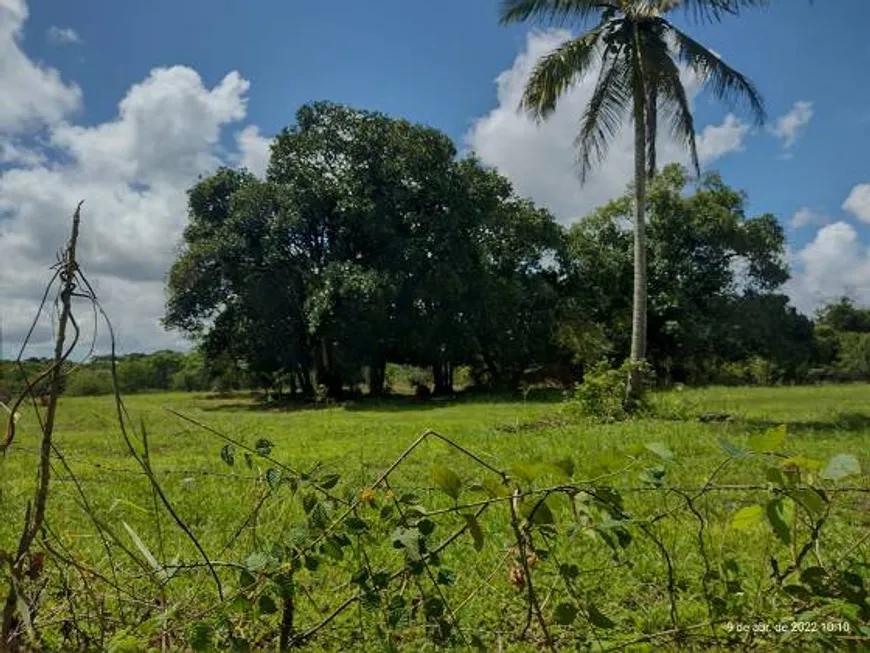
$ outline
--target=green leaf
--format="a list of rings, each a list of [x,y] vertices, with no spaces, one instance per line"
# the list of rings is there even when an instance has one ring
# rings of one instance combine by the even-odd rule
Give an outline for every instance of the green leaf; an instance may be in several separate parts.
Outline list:
[[[269,615],[277,613],[277,606],[273,598],[267,594],[260,595],[258,602],[258,608],[260,613]]]
[[[427,536],[431,534],[435,529],[435,523],[429,519],[425,518],[419,520],[416,525],[416,527],[422,535]]]
[[[850,454],[840,454],[833,457],[829,460],[827,466],[819,473],[820,477],[829,480],[840,480],[851,475],[857,475],[861,473],[860,463],[854,455]]]
[[[457,474],[450,469],[444,466],[435,464],[431,467],[431,476],[433,481],[442,491],[455,500],[458,499],[462,486],[461,480]]]
[[[390,627],[396,627],[403,617],[405,610],[405,599],[400,595],[393,595],[388,603],[387,612],[387,621]]]
[[[226,444],[222,447],[220,455],[223,461],[229,466],[234,466],[234,453],[235,447],[231,444]]]
[[[615,627],[614,622],[610,620],[607,616],[600,612],[594,604],[590,603],[587,606],[587,610],[589,614],[589,620],[596,627],[604,629],[611,629]]]
[[[245,562],[245,567],[250,571],[257,571],[262,569],[268,565],[271,561],[271,557],[269,555],[259,552],[255,552],[248,556]]]
[[[520,514],[534,524],[543,525],[553,524],[555,520],[553,513],[548,505],[546,500],[535,499],[523,501],[520,505]]]
[[[256,441],[254,448],[258,453],[263,456],[268,456],[275,445],[269,440],[265,438],[261,438]]]
[[[731,527],[737,530],[741,530],[749,528],[761,520],[764,515],[764,508],[759,505],[752,505],[740,509],[733,517],[731,523]]]
[[[573,581],[578,577],[579,573],[579,568],[576,564],[570,563],[564,563],[559,566],[559,574],[565,579],[569,581]]]
[[[424,614],[431,619],[436,619],[444,614],[444,603],[439,597],[429,596],[424,601]]]
[[[640,475],[641,482],[647,483],[656,487],[661,487],[664,482],[664,478],[666,471],[662,465],[645,469]]]
[[[773,467],[765,468],[765,475],[769,481],[773,484],[778,487],[782,487],[786,484],[785,479],[782,472],[778,469]]]
[[[564,458],[551,462],[551,466],[563,474],[567,478],[572,478],[575,470],[574,461],[569,458]]]
[[[563,602],[557,606],[554,612],[554,618],[555,622],[561,625],[570,625],[575,619],[578,613],[578,608],[573,603]]]
[[[247,569],[242,569],[239,574],[239,585],[241,589],[245,589],[252,586],[256,583],[256,579],[254,575]]]
[[[719,440],[719,445],[730,458],[736,460],[744,458],[747,456],[747,452],[735,445],[724,440]]]
[[[187,633],[188,643],[193,651],[205,651],[209,649],[211,645],[213,636],[213,630],[210,624],[205,621],[198,621],[190,626]]]
[[[784,459],[782,463],[783,468],[793,467],[797,467],[807,471],[818,472],[822,467],[822,462],[816,459],[810,458],[803,456],[795,456]]]
[[[343,560],[344,554],[340,545],[336,542],[334,538],[327,538],[321,545],[321,552],[333,559],[339,561]]]
[[[315,507],[318,503],[317,497],[312,493],[307,493],[302,498],[302,503],[303,509],[306,514],[310,514]]]
[[[786,520],[784,504],[782,499],[775,499],[768,502],[766,506],[766,512],[768,520],[777,536],[781,540],[783,544],[788,545],[791,541],[791,531],[789,525]]]
[[[661,442],[644,443],[645,448],[656,455],[665,460],[674,460],[674,454],[667,445]]]
[[[266,481],[270,488],[274,490],[280,483],[282,479],[282,473],[280,469],[274,468],[269,468],[266,472]]]
[[[507,497],[510,493],[510,489],[500,481],[488,476],[480,484],[491,498],[498,498]]]
[[[787,437],[787,426],[783,424],[776,427],[770,428],[761,433],[750,436],[749,441],[749,446],[755,453],[774,453],[782,451]]]
[[[416,529],[409,529],[400,527],[393,532],[392,539],[393,548],[404,549],[406,555],[410,561],[417,561],[421,560],[420,545],[420,531]]]
[[[469,532],[473,538],[474,548],[478,552],[482,550],[484,543],[484,536],[477,519],[476,519],[475,515],[469,513],[467,514],[462,514],[462,516],[465,520]]]
[[[810,512],[814,516],[818,517],[824,512],[827,502],[825,498],[816,490],[812,488],[804,488],[793,491],[794,498]]]
[[[531,484],[538,476],[541,470],[538,465],[527,463],[518,463],[511,466],[509,470],[511,476],[519,478]]]
[[[449,586],[453,584],[454,580],[454,574],[450,569],[441,568],[438,572],[436,579],[436,583],[439,585]]]
[[[346,527],[347,525],[349,531],[355,534],[360,534],[368,530],[368,526],[366,522],[362,519],[354,515],[350,515],[345,521]]]
[[[795,584],[783,586],[783,591],[793,597],[805,602],[812,602],[812,594],[803,586]]]
[[[337,484],[340,479],[340,474],[327,474],[321,479],[320,484],[321,488],[326,489],[331,489]]]
[[[253,456],[248,452],[244,452],[244,459],[248,469],[253,469]]]

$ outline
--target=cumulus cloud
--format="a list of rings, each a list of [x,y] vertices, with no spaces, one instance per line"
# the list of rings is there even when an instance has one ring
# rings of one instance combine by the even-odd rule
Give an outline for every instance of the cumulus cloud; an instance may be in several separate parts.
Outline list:
[[[862,243],[858,233],[852,225],[841,221],[823,227],[818,231],[814,239],[802,249],[790,255],[793,274],[785,289],[798,309],[809,314],[824,304],[845,295],[862,304],[870,304],[870,249]]]
[[[789,225],[796,230],[810,225],[817,225],[827,223],[827,218],[825,214],[821,212],[808,207],[800,207],[795,213],[789,221]]]
[[[771,133],[782,141],[782,145],[786,149],[792,148],[803,133],[814,115],[813,103],[808,101],[797,101],[789,112],[778,118],[775,123],[771,128]]]
[[[51,26],[47,32],[47,36],[50,41],[59,45],[80,44],[82,41],[78,33],[73,29],[69,27],[65,27]]]
[[[264,177],[269,160],[271,139],[261,136],[258,127],[251,125],[236,134],[236,141],[239,152],[239,166],[246,168],[251,172],[259,177]]]
[[[749,126],[741,122],[734,114],[728,114],[721,125],[707,125],[696,138],[696,144],[698,155],[701,160],[709,163],[728,154],[743,151],[743,143],[750,130]]]
[[[863,222],[870,224],[870,183],[855,185],[841,208],[852,214]]]
[[[26,133],[22,121],[11,120],[7,102],[0,103],[0,126],[13,126],[21,135],[0,140],[0,159],[8,165],[0,174],[0,307],[7,356],[21,343],[35,312],[52,264],[67,239],[72,211],[79,200],[84,199],[79,254],[83,265],[115,326],[121,351],[146,350],[184,345],[178,334],[166,333],[158,323],[164,306],[164,276],[174,259],[186,218],[186,190],[196,179],[224,162],[218,155],[223,128],[245,118],[248,82],[233,71],[212,88],[206,87],[196,71],[183,66],[154,69],[146,79],[132,86],[119,104],[115,119],[87,128],[67,121],[63,103],[56,111],[42,113],[42,125],[30,125]],[[22,55],[13,61],[0,60],[4,97],[22,106],[46,96],[45,85],[17,86],[21,93],[8,93],[5,80],[40,79],[61,96],[79,98],[78,90],[61,82],[56,71],[37,68]],[[0,0],[0,25],[16,25],[15,30],[0,33],[0,51],[17,51],[14,40],[27,11],[20,1]],[[51,337],[51,322],[47,316],[34,333],[34,352],[47,354]],[[248,158],[254,157],[256,132],[247,132]],[[85,329],[87,338],[87,315],[79,315]]]
[[[466,136],[466,145],[486,163],[495,166],[511,180],[518,192],[549,208],[561,222],[571,222],[584,216],[600,205],[622,194],[633,175],[633,131],[627,124],[612,142],[606,158],[590,175],[585,185],[580,185],[576,171],[573,141],[581,118],[594,89],[595,74],[588,75],[563,97],[554,114],[541,124],[517,111],[523,90],[537,60],[572,36],[566,29],[529,33],[525,48],[510,67],[497,77],[497,107],[475,121]],[[709,163],[730,153],[740,151],[749,128],[732,115],[727,115],[722,124],[705,127],[698,136],[698,151],[703,163]],[[674,161],[685,163],[689,160],[683,148],[666,134],[659,134],[659,160],[662,165]],[[688,72],[684,72],[683,78],[690,100],[700,91],[700,81]]]
[[[0,87],[2,94],[0,105],[0,143],[9,135],[55,122],[79,109],[81,102],[81,91],[77,85],[63,81],[57,71],[43,67],[30,60],[21,49],[22,27],[28,16],[28,10],[24,0],[0,0]]]

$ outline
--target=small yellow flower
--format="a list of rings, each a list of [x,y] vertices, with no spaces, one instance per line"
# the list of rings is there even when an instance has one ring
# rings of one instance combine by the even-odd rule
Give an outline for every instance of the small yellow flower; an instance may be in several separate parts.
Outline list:
[[[369,505],[373,503],[376,497],[375,491],[371,488],[365,488],[360,494],[360,502],[364,503]]]
[[[387,499],[392,500],[396,498],[396,496],[392,490],[388,490],[385,495]]]

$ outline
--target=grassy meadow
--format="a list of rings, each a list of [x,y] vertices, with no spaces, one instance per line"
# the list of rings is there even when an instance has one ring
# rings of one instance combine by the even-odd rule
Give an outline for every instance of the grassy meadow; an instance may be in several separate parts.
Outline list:
[[[725,458],[722,441],[744,448],[750,435],[786,423],[788,453],[825,461],[842,452],[856,455],[864,472],[841,483],[870,489],[870,385],[855,385],[767,388],[715,388],[666,392],[653,396],[656,416],[612,424],[589,423],[569,413],[559,391],[537,391],[524,398],[467,395],[442,401],[401,398],[361,401],[325,408],[269,409],[244,396],[217,398],[193,394],[138,394],[124,399],[133,425],[146,425],[152,470],[175,510],[218,566],[227,597],[238,591],[239,570],[252,555],[293,540],[307,516],[298,498],[307,490],[282,483],[273,489],[263,480],[270,462],[235,449],[232,466],[220,457],[224,440],[166,411],[170,408],[251,447],[262,437],[274,443],[270,456],[298,471],[324,470],[341,475],[334,492],[351,498],[370,485],[425,429],[437,430],[499,470],[521,469],[540,461],[572,460],[574,484],[590,478],[620,489],[628,513],[647,516],[672,510],[682,499],[677,492],[652,491],[642,475],[648,467],[662,468],[666,487],[700,488]],[[274,648],[278,616],[260,603],[222,603],[236,609],[229,621],[217,619],[218,596],[195,548],[162,507],[155,521],[155,499],[149,483],[124,446],[111,397],[61,399],[55,441],[77,482],[55,457],[47,517],[48,531],[69,557],[108,576],[111,567],[144,597],[154,581],[122,551],[121,543],[140,559],[143,545],[165,569],[190,564],[159,588],[160,606],[130,605],[115,649],[189,645],[192,613],[216,632],[230,623],[252,647]],[[550,616],[566,596],[555,567],[571,563],[580,569],[570,599],[593,603],[610,625],[579,617],[570,625],[551,624],[551,636],[562,648],[623,646],[650,633],[667,632],[674,617],[669,601],[667,566],[659,547],[634,532],[634,543],[617,552],[583,531],[564,496],[551,503],[558,530],[542,535],[554,557],[539,566],[534,576],[543,612]],[[719,568],[730,558],[741,568],[740,588],[721,589],[733,614],[744,614],[747,622],[774,624],[794,613],[797,599],[769,590],[769,557],[789,561],[793,555],[764,522],[738,531],[728,526],[736,510],[770,495],[765,489],[707,494],[696,506],[706,519],[709,561],[698,554],[698,524],[689,511],[655,522],[655,535],[670,553],[679,624],[699,624],[683,642],[651,640],[653,644],[704,650],[706,635],[721,634],[729,618],[710,620],[707,597],[719,580],[704,588],[705,567]],[[438,588],[463,646],[476,637],[491,650],[534,650],[542,641],[534,623],[523,642],[518,636],[527,617],[522,590],[511,583],[509,511],[496,503],[478,517],[484,541],[477,547],[467,532],[445,549],[439,562],[446,575]],[[391,501],[380,489],[358,514],[372,524],[369,544],[349,546],[347,555],[321,558],[318,568],[297,570],[296,630],[318,622],[353,591],[346,580],[364,560],[369,568],[401,569],[401,551],[389,545],[391,525],[375,526],[377,512]],[[459,504],[487,498],[470,486],[491,472],[438,440],[427,440],[401,463],[389,480],[393,495],[413,493],[429,513],[456,505],[431,480],[432,465],[448,467],[463,481]],[[411,611],[388,633],[368,614],[386,610],[383,605],[347,609],[310,641],[313,648],[343,650],[434,649],[439,643]],[[0,550],[13,550],[35,479],[39,431],[32,412],[23,411],[14,444],[0,464]],[[846,561],[870,584],[870,544],[861,542],[870,529],[870,500],[866,494],[838,495],[815,555],[824,566]],[[765,485],[765,459],[755,457],[722,467],[715,483]],[[758,647],[814,646],[835,633],[747,633],[743,641]],[[459,513],[434,516],[436,542],[464,524]],[[120,541],[106,546],[82,506],[82,492],[91,510]],[[387,589],[411,600],[429,581],[418,578]],[[547,487],[561,482],[552,468],[526,481],[532,487]],[[817,620],[838,621],[837,604],[820,611]],[[674,458],[657,456],[643,444],[663,443]],[[728,421],[700,421],[705,413],[728,413]],[[75,580],[69,567],[48,565],[52,572]],[[51,623],[51,598],[40,618]],[[62,635],[55,633],[52,645],[63,647]],[[838,639],[846,647],[862,640]]]

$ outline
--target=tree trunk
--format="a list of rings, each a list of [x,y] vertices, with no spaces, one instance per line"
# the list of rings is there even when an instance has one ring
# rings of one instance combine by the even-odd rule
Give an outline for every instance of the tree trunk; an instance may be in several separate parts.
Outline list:
[[[450,394],[452,391],[452,374],[450,368],[450,363],[441,361],[433,365],[434,395],[441,395]]]
[[[380,356],[374,363],[369,366],[369,392],[370,396],[382,396],[384,392],[385,380],[385,375],[386,361]]]
[[[647,284],[646,255],[646,226],[645,222],[646,204],[647,161],[646,154],[646,97],[640,61],[635,60],[635,83],[633,91],[635,134],[635,190],[634,223],[634,278],[631,345],[630,358],[632,369],[629,375],[626,402],[631,405],[638,400],[642,391],[640,374],[636,366],[646,358]]]
[[[648,90],[646,112],[646,132],[645,136],[646,140],[647,162],[647,178],[651,179],[656,175],[657,168],[657,92],[654,86]]]

